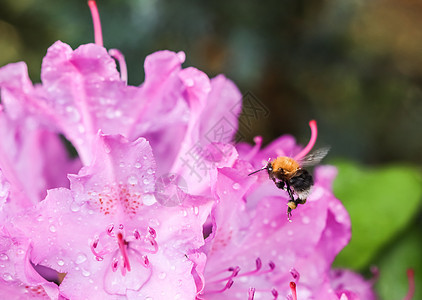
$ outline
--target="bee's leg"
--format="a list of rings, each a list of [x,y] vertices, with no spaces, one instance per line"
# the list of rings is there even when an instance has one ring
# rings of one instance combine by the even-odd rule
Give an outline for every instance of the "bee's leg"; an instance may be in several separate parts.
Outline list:
[[[286,189],[288,193],[291,200],[291,201],[295,201],[293,194],[293,191],[292,191],[288,182],[289,181],[284,182],[286,183]]]
[[[287,218],[289,222],[292,222],[290,218],[291,218],[292,214],[291,213],[291,208],[289,207],[287,211]]]
[[[292,215],[291,211],[294,209],[296,209],[297,205],[295,202],[296,201],[289,200],[287,204],[288,206],[287,213],[288,221],[291,222],[291,219],[290,218]]]
[[[305,204],[307,200],[305,197],[305,199],[301,199],[299,198],[297,199],[296,199],[295,203],[298,204]]]
[[[283,181],[276,181],[278,182],[274,181],[276,186],[280,189],[284,189],[285,185],[285,182]]]

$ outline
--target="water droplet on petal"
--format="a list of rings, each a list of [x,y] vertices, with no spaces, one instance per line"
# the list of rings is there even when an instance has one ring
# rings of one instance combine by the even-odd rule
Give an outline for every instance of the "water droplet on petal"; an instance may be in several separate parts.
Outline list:
[[[74,212],[78,212],[80,210],[80,206],[79,203],[78,203],[74,201],[73,201],[70,206],[71,211]]]
[[[144,184],[146,185],[150,183],[150,180],[146,178],[144,178],[143,181]]]
[[[142,200],[144,204],[145,205],[150,206],[154,204],[155,202],[156,204],[156,199],[154,195],[152,194],[145,194],[144,196],[143,194]]]
[[[302,222],[305,224],[309,224],[310,222],[310,218],[306,216],[305,215],[302,219]]]
[[[52,224],[49,228],[50,232],[54,232],[52,233],[56,232],[56,227],[53,225]]]
[[[137,178],[134,176],[130,176],[128,179],[128,183],[131,185],[136,185],[138,182]]]
[[[87,256],[85,254],[81,253],[80,252],[77,256],[75,263],[78,264],[80,264],[86,261],[87,260]]]
[[[234,190],[237,190],[241,187],[239,183],[234,183],[232,187],[233,187]]]
[[[141,163],[137,162],[136,162],[134,166],[136,166],[134,167],[138,169],[142,167]]]
[[[150,176],[151,175],[154,173],[154,170],[150,168],[147,170],[147,172]]]
[[[85,277],[87,277],[91,275],[92,274],[88,271],[84,269],[82,269],[82,275]]]
[[[111,151],[111,147],[109,145],[105,144],[104,147],[104,149],[105,153],[109,154]]]
[[[12,275],[8,273],[4,273],[3,275],[3,279],[6,281],[12,281],[13,279]]]
[[[9,259],[9,258],[6,254],[2,253],[1,255],[0,253],[0,259],[1,261],[5,261]]]
[[[64,261],[62,260],[58,260],[57,263],[59,266],[63,266],[64,265]]]

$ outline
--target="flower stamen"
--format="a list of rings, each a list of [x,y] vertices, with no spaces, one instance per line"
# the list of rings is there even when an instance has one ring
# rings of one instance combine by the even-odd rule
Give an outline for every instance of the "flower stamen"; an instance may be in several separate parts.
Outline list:
[[[119,50],[115,49],[110,49],[108,52],[110,56],[111,56],[118,62],[120,70],[120,74],[121,80],[125,82],[127,84],[128,75],[127,74],[127,68],[124,56]]]
[[[310,140],[305,148],[297,154],[294,158],[295,160],[299,160],[306,156],[311,150],[315,144],[317,137],[317,133],[318,133],[317,129],[317,125],[315,120],[311,120],[309,123],[309,124],[311,131],[311,136]]]
[[[90,9],[93,21],[94,31],[95,40],[95,44],[100,45],[98,46],[103,46],[103,41],[101,25],[100,18],[97,6],[95,0],[88,0],[88,5]]]
[[[407,271],[407,275],[409,283],[409,289],[407,294],[404,299],[405,300],[410,300],[413,298],[415,290],[414,272],[414,270],[412,269],[408,269]]]

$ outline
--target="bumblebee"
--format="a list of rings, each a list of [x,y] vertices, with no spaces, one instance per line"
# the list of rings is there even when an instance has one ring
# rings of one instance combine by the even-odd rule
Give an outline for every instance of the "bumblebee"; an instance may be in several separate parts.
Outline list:
[[[305,204],[314,183],[313,177],[307,169],[303,168],[318,164],[328,152],[329,148],[322,148],[306,156],[299,160],[285,156],[281,156],[269,161],[264,167],[249,174],[249,176],[261,171],[267,170],[269,177],[275,184],[278,188],[287,191],[290,199],[287,204],[288,207],[287,212],[288,220],[291,221],[290,218],[292,216],[291,211],[296,208],[300,204]]]

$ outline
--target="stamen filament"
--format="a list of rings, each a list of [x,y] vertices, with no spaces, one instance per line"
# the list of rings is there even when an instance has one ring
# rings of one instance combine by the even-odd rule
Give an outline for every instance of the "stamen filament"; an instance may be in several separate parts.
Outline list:
[[[309,123],[309,125],[311,129],[311,136],[310,140],[305,148],[297,154],[294,158],[295,160],[299,160],[307,155],[311,150],[315,144],[317,137],[317,125],[315,120],[311,120]]]
[[[103,41],[101,25],[100,18],[97,6],[95,0],[88,0],[88,5],[90,9],[93,21],[94,31],[95,40],[95,44],[100,45],[98,46],[103,46]]]
[[[231,278],[227,283],[222,289],[218,290],[211,291],[207,291],[206,294],[212,294],[221,293],[225,291],[231,287],[233,284],[234,282]]]
[[[414,296],[415,288],[414,274],[414,270],[413,269],[409,269],[408,268],[407,273],[409,284],[409,289],[407,294],[403,300],[412,300],[413,296]]]
[[[254,298],[255,292],[255,288],[250,288],[248,292],[248,300],[253,300]]]
[[[127,85],[127,79],[128,77],[127,72],[127,68],[124,56],[119,50],[115,49],[110,49],[108,52],[110,56],[111,56],[118,61],[120,69],[120,76],[122,81],[124,81]]]

